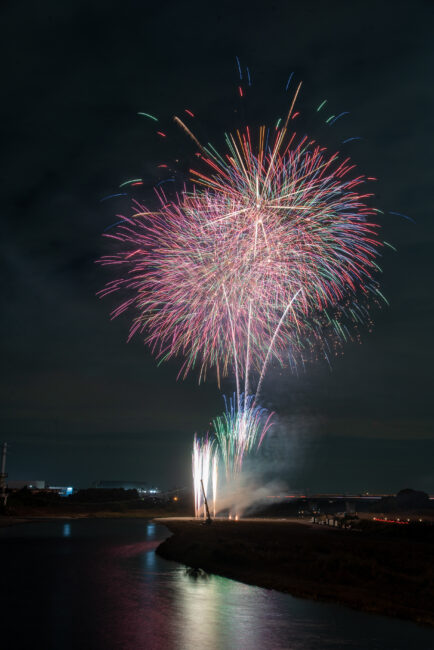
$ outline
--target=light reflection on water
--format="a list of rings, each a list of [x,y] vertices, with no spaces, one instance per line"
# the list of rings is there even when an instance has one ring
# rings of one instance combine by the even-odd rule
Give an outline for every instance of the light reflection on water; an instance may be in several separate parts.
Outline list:
[[[15,650],[29,647],[65,650],[79,648],[133,650],[147,649],[164,650],[268,650],[331,650],[346,648],[357,650],[408,650],[411,646],[421,650],[434,649],[434,631],[413,624],[356,612],[340,606],[299,599],[272,591],[252,587],[216,576],[195,579],[190,577],[181,565],[163,560],[155,554],[155,547],[169,532],[160,525],[145,520],[82,520],[17,525],[0,531],[1,551],[8,560],[2,568],[2,582],[8,588],[0,590],[3,641]],[[25,612],[26,625],[21,624]]]

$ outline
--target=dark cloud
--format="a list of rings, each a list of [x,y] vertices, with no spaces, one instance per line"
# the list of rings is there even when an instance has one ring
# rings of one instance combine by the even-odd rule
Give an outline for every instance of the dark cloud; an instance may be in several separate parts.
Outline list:
[[[99,234],[129,207],[124,197],[101,203],[125,178],[144,177],[146,186],[137,194],[151,202],[152,185],[162,177],[156,165],[168,159],[181,158],[179,178],[185,175],[195,148],[170,123],[174,112],[190,108],[196,113],[199,136],[221,144],[223,131],[247,119],[253,126],[263,119],[271,123],[286,109],[284,86],[291,70],[305,82],[300,102],[305,128],[332,148],[347,146],[360,168],[379,178],[376,202],[384,210],[383,233],[399,250],[383,254],[384,292],[392,305],[377,314],[373,333],[363,333],[363,346],[349,345],[330,370],[321,365],[291,377],[287,372],[271,372],[263,397],[282,414],[315,419],[322,447],[312,446],[303,465],[305,485],[330,486],[316,459],[330,449],[329,462],[337,466],[352,455],[359,470],[340,476],[350,489],[361,487],[361,476],[368,476],[366,487],[415,483],[425,443],[433,437],[431,391],[433,305],[431,283],[433,266],[432,121],[434,92],[432,87],[434,9],[431,2],[378,2],[218,3],[212,6],[193,2],[154,4],[129,0],[122,2],[5,3],[2,10],[2,80],[3,172],[1,270],[3,307],[1,395],[4,438],[11,442],[10,473],[39,475],[50,480],[88,483],[97,478],[141,478],[148,473],[164,483],[187,480],[191,434],[206,429],[210,418],[221,410],[222,402],[215,382],[198,387],[194,375],[185,382],[174,381],[180,364],[173,362],[159,368],[138,339],[126,346],[127,320],[109,323],[108,314],[113,303],[94,298],[110,274],[93,263],[107,248]],[[254,84],[244,105],[237,100],[235,55],[250,67]],[[331,112],[346,110],[350,115],[326,129],[313,109],[326,97]],[[140,109],[159,115],[171,133],[167,141],[160,140],[149,123],[137,116]],[[434,490],[433,475],[422,469],[418,487]],[[370,453],[387,447],[388,463],[370,463]],[[411,215],[416,223],[388,214],[391,210]],[[351,135],[364,138],[350,146],[339,144]]]

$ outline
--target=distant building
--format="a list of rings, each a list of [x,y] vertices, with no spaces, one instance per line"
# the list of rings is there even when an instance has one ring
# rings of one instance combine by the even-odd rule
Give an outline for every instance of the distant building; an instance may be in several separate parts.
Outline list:
[[[138,481],[125,481],[101,480],[93,483],[93,487],[97,488],[106,489],[123,489],[128,490],[135,489],[139,494],[143,495],[147,494],[152,495],[160,494],[161,490],[154,486],[150,487],[147,483]]]
[[[69,496],[74,493],[74,488],[71,486],[50,486],[46,489],[51,492],[55,492],[59,494],[61,496]]]
[[[48,486],[45,480],[22,480],[18,481],[8,481],[7,486],[8,491],[15,491],[20,490],[26,488],[33,492],[54,492],[62,496],[68,496],[74,493],[74,488],[71,486]]]

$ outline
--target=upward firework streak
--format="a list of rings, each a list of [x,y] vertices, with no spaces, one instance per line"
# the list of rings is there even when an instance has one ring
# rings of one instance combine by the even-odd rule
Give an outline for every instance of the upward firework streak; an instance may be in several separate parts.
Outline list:
[[[235,475],[241,472],[245,455],[259,448],[266,434],[272,423],[271,421],[273,414],[262,408],[254,405],[254,396],[241,396],[240,402],[237,402],[235,394],[228,402],[225,397],[226,410],[224,414],[215,418],[213,422],[214,430],[226,471],[226,478],[229,482]]]
[[[351,337],[350,330],[369,320],[368,298],[383,299],[375,278],[380,245],[373,209],[364,202],[372,195],[361,188],[367,179],[355,173],[349,158],[341,160],[338,153],[328,155],[324,148],[306,136],[300,139],[288,130],[289,122],[299,114],[292,111],[300,88],[299,84],[282,127],[268,130],[262,125],[254,138],[248,128],[226,136],[227,151],[223,156],[211,145],[203,146],[178,116],[175,120],[199,147],[202,170],[191,169],[193,187],[170,201],[162,189],[156,190],[161,208],[152,211],[136,203],[132,216],[125,217],[104,236],[117,240],[118,251],[101,259],[103,264],[115,265],[122,274],[106,286],[101,295],[127,290],[128,296],[112,313],[113,318],[134,307],[135,315],[130,330],[130,338],[139,331],[161,361],[179,355],[184,358],[180,373],[184,376],[197,365],[200,379],[205,379],[208,369],[215,366],[218,382],[232,370],[236,381],[236,394],[225,414],[213,422],[227,471],[240,471],[244,454],[261,442],[270,421],[261,432],[261,413],[256,404],[268,366],[274,360],[282,365],[295,363],[314,351],[325,355]],[[201,444],[195,438],[194,455],[195,476],[208,480],[212,459],[208,441]],[[256,398],[247,396],[256,385]],[[240,394],[244,379],[244,398]]]
[[[254,396],[240,395],[239,401],[235,395],[228,400],[224,397],[226,409],[223,415],[216,417],[212,423],[215,437],[211,440],[208,435],[201,439],[194,435],[192,464],[194,491],[195,513],[197,517],[205,516],[203,491],[210,502],[210,477],[212,490],[212,509],[215,517],[217,510],[217,492],[219,456],[225,466],[226,486],[233,486],[237,478],[241,473],[244,459],[246,455],[259,449],[267,432],[272,425],[273,414],[265,409],[255,405]]]
[[[205,506],[203,496],[203,491],[207,496],[208,501],[209,499],[208,494],[209,482],[211,478],[213,498],[213,512],[215,517],[216,511],[217,485],[218,469],[218,456],[214,441],[209,439],[208,436],[202,439],[198,438],[195,434],[193,444],[192,465],[195,508],[195,515],[199,517],[202,513],[205,518]]]

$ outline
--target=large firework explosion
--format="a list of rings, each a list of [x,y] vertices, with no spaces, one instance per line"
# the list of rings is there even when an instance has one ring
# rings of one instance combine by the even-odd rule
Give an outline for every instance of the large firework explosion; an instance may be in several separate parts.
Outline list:
[[[160,207],[153,211],[135,202],[131,216],[124,217],[107,236],[117,241],[116,252],[103,258],[101,263],[118,267],[119,276],[107,284],[101,295],[122,292],[126,295],[111,315],[115,317],[133,308],[130,338],[139,331],[161,361],[180,355],[183,359],[180,374],[184,376],[195,366],[199,371],[199,382],[214,367],[218,380],[232,372],[236,382],[236,395],[224,415],[214,420],[215,436],[228,475],[241,469],[243,456],[254,448],[262,422],[256,402],[270,361],[292,365],[314,353],[326,357],[357,331],[359,325],[369,320],[369,303],[383,298],[376,279],[380,242],[374,217],[377,211],[366,204],[371,194],[363,189],[367,180],[374,180],[357,173],[349,158],[341,159],[338,153],[331,154],[307,136],[300,138],[288,128],[299,86],[284,124],[270,130],[263,126],[253,135],[248,127],[226,137],[226,152],[221,154],[211,145],[203,146],[179,118],[175,119],[199,147],[200,168],[191,170],[192,185],[170,199],[161,189],[157,191]],[[209,476],[213,456],[208,438],[202,443],[195,438],[193,460],[197,512],[199,505],[199,477]],[[260,442],[270,424],[267,420]]]
[[[315,347],[327,354],[327,340],[332,335],[339,341],[349,336],[348,322],[359,323],[367,319],[367,296],[381,296],[375,276],[379,242],[376,225],[371,219],[376,212],[364,202],[371,194],[356,191],[365,181],[364,176],[352,174],[354,167],[348,159],[339,162],[337,154],[327,155],[322,148],[305,138],[295,144],[295,135],[283,146],[285,131],[277,131],[271,147],[267,147],[265,127],[259,131],[257,154],[253,152],[249,130],[235,138],[227,136],[228,152],[225,158],[205,148],[202,159],[212,172],[208,175],[192,170],[196,183],[191,190],[170,201],[160,192],[161,208],[154,212],[140,206],[107,235],[120,243],[116,252],[103,258],[102,263],[120,266],[122,275],[107,285],[101,295],[125,290],[128,296],[112,313],[115,317],[130,308],[136,309],[129,336],[140,331],[160,359],[181,355],[185,359],[181,371],[184,375],[196,364],[204,377],[208,368],[216,366],[218,378],[232,370],[237,380],[237,394],[243,377],[247,394],[251,369],[261,376],[272,357],[282,363],[297,360],[307,348]]]

